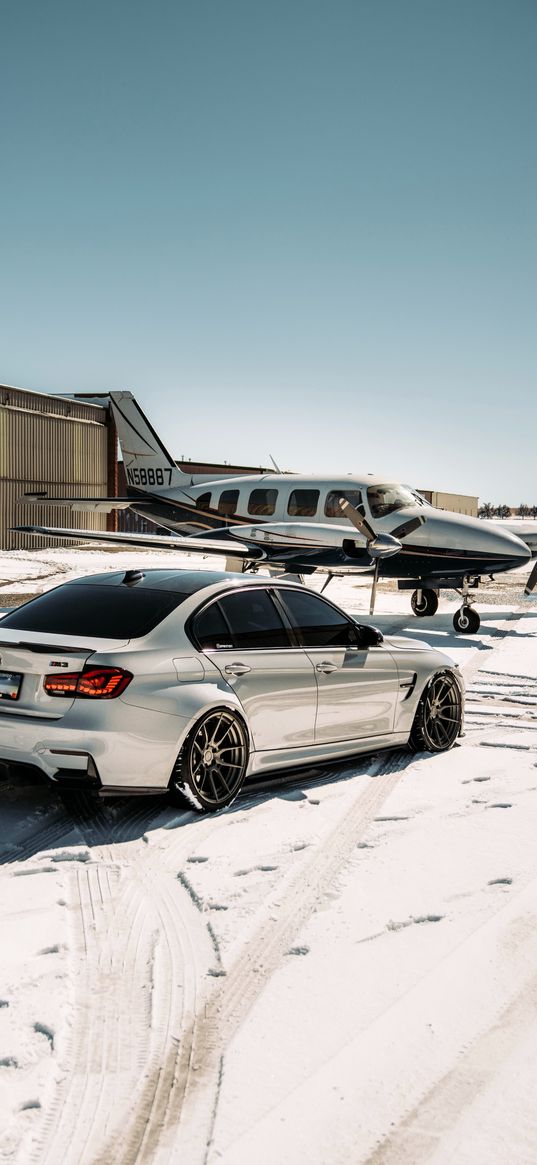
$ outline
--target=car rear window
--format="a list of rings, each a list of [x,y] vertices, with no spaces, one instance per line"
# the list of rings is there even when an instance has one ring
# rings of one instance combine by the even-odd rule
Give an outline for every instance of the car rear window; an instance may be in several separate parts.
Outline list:
[[[136,588],[127,586],[87,585],[77,583],[63,585],[28,602],[2,619],[2,626],[20,630],[116,639],[138,638],[148,633],[188,597],[185,593]]]

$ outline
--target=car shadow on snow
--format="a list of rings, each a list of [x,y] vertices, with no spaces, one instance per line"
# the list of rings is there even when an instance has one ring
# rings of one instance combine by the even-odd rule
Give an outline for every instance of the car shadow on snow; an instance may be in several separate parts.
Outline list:
[[[73,858],[77,858],[77,850],[136,841],[158,830],[177,830],[199,821],[201,815],[185,805],[184,809],[163,795],[103,799],[81,792],[62,792],[46,782],[17,778],[17,782],[10,780],[0,781],[1,812],[0,817],[0,866],[23,862],[39,854],[53,861],[55,849],[73,848]],[[235,803],[214,815],[216,821],[240,813],[243,817],[261,805],[276,800],[292,802],[307,801],[313,805],[320,805],[326,788],[354,781],[365,782],[389,771],[404,771],[415,759],[415,754],[399,749],[334,763],[272,773],[268,776],[248,780]]]

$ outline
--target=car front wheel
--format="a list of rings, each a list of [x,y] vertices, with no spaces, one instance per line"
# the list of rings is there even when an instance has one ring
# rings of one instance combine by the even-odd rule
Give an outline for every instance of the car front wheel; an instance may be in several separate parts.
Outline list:
[[[462,710],[462,695],[457,681],[450,671],[439,673],[432,678],[421,697],[416,713],[409,740],[411,747],[416,751],[442,752],[452,748],[461,730]]]
[[[170,791],[173,797],[187,802],[197,810],[203,812],[215,811],[230,805],[240,791],[246,772],[249,753],[247,732],[241,719],[231,711],[221,708],[207,713],[199,720],[190,733],[177,760],[170,783]]]

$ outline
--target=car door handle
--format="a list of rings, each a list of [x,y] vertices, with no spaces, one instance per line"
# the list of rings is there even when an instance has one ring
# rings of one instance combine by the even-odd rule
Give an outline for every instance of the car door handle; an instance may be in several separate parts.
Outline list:
[[[338,665],[330,661],[321,661],[315,665],[315,671],[326,674],[330,674],[338,669]]]
[[[242,663],[238,662],[226,665],[224,669],[226,674],[230,675],[239,676],[245,675],[251,671],[251,667]]]

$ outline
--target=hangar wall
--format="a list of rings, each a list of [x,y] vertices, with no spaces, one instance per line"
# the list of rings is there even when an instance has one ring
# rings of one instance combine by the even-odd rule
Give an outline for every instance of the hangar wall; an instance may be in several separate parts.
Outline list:
[[[447,511],[463,514],[477,518],[479,500],[477,496],[464,495],[435,491],[418,489],[422,496],[434,506]]]
[[[58,496],[77,494],[92,496],[107,495],[109,486],[110,438],[108,409],[65,398],[8,386],[0,386],[0,547],[5,550],[47,545],[42,538],[11,533],[11,527],[20,524],[45,524],[65,527],[81,525],[81,515],[67,509],[38,504],[21,504],[19,500],[23,492],[45,490]],[[84,512],[83,525],[92,530],[107,529],[106,515]],[[68,540],[54,545],[71,545]]]

